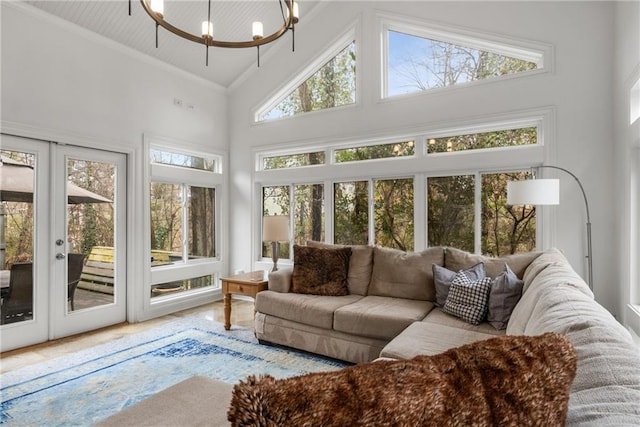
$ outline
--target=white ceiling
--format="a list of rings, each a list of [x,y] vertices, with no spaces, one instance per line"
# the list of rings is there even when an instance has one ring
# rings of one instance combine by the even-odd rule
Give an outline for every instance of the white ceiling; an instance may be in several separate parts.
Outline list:
[[[256,48],[237,49],[209,47],[209,65],[205,67],[205,46],[181,38],[159,27],[159,47],[155,49],[155,23],[144,10],[139,0],[131,0],[132,16],[128,16],[129,0],[55,0],[33,1],[25,0],[28,4],[106,37],[128,47],[227,88],[249,68],[258,66]],[[252,21],[263,21],[265,35],[275,32],[282,24],[283,20],[278,0],[253,0],[215,1],[211,0],[211,18],[214,28],[214,38],[218,40],[235,41],[246,41],[252,38]],[[201,34],[201,23],[206,20],[208,9],[208,0],[165,0],[164,17],[167,22],[183,30],[197,35]],[[260,47],[261,58],[273,45],[285,43],[291,45],[291,32],[273,43]],[[301,24],[304,16],[313,6],[314,2],[309,2],[300,6]]]

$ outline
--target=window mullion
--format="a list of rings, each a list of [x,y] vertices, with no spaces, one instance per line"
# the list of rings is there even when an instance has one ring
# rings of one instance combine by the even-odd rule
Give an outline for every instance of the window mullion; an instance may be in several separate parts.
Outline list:
[[[189,231],[188,224],[189,224],[188,219],[189,212],[188,211],[188,186],[185,184],[181,184],[182,204],[182,210],[183,214],[182,221],[182,228],[183,234],[182,247],[183,257],[182,255],[183,262],[187,262],[189,257],[188,250]]]
[[[482,178],[480,172],[475,172],[474,193],[474,251],[479,254],[482,253],[482,237],[481,233],[482,227]]]
[[[369,221],[368,233],[369,235],[368,240],[370,245],[376,245],[375,236],[375,221],[374,202],[375,190],[374,192],[375,179],[369,179],[368,192],[368,215]]]

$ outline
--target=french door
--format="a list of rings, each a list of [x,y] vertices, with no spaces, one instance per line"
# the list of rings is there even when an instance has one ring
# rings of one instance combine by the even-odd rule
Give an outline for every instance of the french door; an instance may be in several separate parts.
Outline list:
[[[2,293],[2,351],[46,341],[122,322],[126,316],[126,158],[124,154],[51,143],[1,134],[2,176],[0,195],[2,201],[0,259]]]

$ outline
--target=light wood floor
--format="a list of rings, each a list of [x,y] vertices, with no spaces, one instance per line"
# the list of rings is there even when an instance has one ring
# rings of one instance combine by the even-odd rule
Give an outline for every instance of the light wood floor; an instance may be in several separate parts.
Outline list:
[[[57,357],[65,355],[126,336],[144,331],[151,328],[184,316],[201,316],[214,322],[224,323],[224,316],[223,303],[220,301],[147,321],[134,324],[123,323],[94,331],[63,338],[27,347],[6,352],[0,354],[0,373],[4,373]],[[231,324],[253,329],[254,305],[252,301],[234,299],[232,305]]]

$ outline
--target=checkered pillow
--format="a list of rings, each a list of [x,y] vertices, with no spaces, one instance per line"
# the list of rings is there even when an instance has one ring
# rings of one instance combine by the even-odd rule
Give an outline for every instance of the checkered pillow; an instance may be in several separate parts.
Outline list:
[[[456,276],[451,284],[450,290],[445,303],[443,307],[443,311],[459,318],[471,324],[476,325],[483,321],[487,314],[488,308],[488,299],[492,283],[492,279],[487,277],[477,280],[473,280],[461,271]]]

